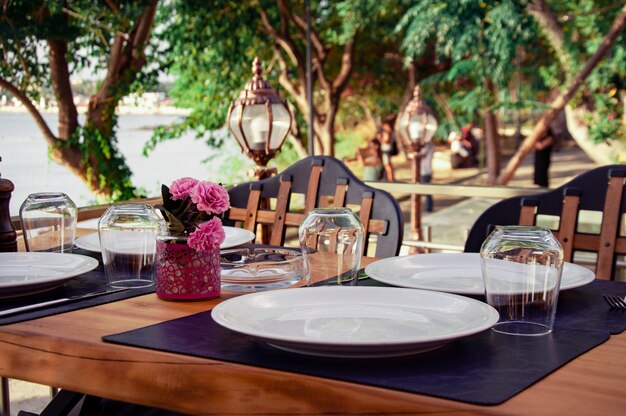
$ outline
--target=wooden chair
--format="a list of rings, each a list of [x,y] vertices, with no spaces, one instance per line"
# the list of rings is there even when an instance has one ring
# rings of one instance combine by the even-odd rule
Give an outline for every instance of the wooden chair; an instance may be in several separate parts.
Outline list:
[[[552,217],[558,223],[550,228],[563,246],[565,261],[573,262],[578,252],[597,252],[596,275],[599,279],[611,280],[615,278],[616,264],[618,257],[626,254],[626,237],[624,231],[626,225],[623,219],[626,212],[626,196],[624,192],[624,186],[626,182],[626,165],[610,165],[597,168],[580,175],[569,182],[556,189],[532,196],[510,198],[497,203],[484,212],[477,220],[470,231],[465,248],[465,252],[479,252],[482,243],[495,225],[535,225],[538,218],[545,221]],[[581,213],[588,217],[602,217],[599,229],[595,230],[581,222]]]
[[[403,229],[402,215],[397,201],[387,192],[367,186],[355,176],[344,163],[332,157],[324,156],[314,156],[300,160],[278,175],[260,181],[241,184],[229,190],[231,209],[226,213],[224,224],[229,225],[238,224],[251,231],[257,233],[256,241],[275,245],[284,245],[287,228],[297,230],[306,213],[315,207],[328,207],[333,206],[353,208],[362,222],[366,231],[364,249],[364,255],[370,255],[372,250],[375,257],[390,257],[398,254],[401,245]],[[265,241],[260,241],[257,229],[259,225],[269,228],[269,238]],[[370,236],[375,236],[375,251],[370,246],[373,242]],[[300,195],[300,206],[294,201]]]

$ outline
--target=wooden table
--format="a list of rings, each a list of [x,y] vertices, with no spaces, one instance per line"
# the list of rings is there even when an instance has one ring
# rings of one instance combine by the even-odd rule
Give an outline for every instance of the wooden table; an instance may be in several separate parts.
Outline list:
[[[337,414],[431,414],[435,413],[472,414],[521,414],[544,415],[590,414],[613,415],[621,414],[626,408],[626,333],[614,336],[608,341],[578,358],[499,406],[481,406],[322,378],[112,344],[103,343],[102,336],[134,329],[207,310],[230,296],[225,293],[220,299],[203,302],[166,302],[151,294],[95,307],[0,327],[0,375],[124,401],[195,414],[215,414],[288,415],[328,413]]]

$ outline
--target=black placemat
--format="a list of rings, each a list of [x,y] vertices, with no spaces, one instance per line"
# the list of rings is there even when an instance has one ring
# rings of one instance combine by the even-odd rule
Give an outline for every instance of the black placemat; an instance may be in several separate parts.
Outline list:
[[[503,402],[579,355],[606,341],[609,337],[608,332],[560,329],[547,336],[535,337],[510,336],[488,331],[454,341],[434,351],[405,357],[377,359],[341,359],[314,357],[283,351],[224,328],[215,323],[210,316],[209,311],[102,338],[108,342],[288,371],[400,390],[477,404],[494,405]]]
[[[618,295],[622,297],[626,296],[626,282],[620,282],[601,280],[596,279],[589,284],[581,287],[560,292],[555,323],[556,328],[570,328],[607,331],[612,334],[618,334],[626,330],[626,311],[622,310],[611,309],[603,299],[602,294]]]
[[[588,285],[562,292],[559,301],[555,329],[551,335],[536,337],[521,337],[499,334],[489,331],[454,341],[434,351],[412,356],[389,359],[340,359],[311,357],[279,350],[251,338],[220,327],[211,319],[209,311],[127,332],[103,337],[105,341],[146,348],[326,377],[401,390],[472,403],[492,405],[503,402],[579,355],[606,341],[610,335],[622,332],[626,325],[626,314],[622,311],[611,310],[601,297],[602,293],[622,295],[626,292],[626,283],[597,280]],[[359,280],[359,285],[370,286],[380,284],[372,279]]]
[[[0,299],[0,311],[33,304],[43,302],[107,290],[107,285],[100,254],[74,248],[74,253],[96,258],[99,262],[98,268],[69,280],[59,287],[52,290],[33,295],[4,299]],[[154,286],[140,289],[131,289],[86,299],[74,301],[5,317],[0,317],[0,325],[5,325],[62,313],[108,303],[154,292]]]

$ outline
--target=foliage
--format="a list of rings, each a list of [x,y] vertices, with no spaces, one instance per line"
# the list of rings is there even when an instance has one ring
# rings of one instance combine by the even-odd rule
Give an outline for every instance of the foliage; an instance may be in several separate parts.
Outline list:
[[[4,85],[17,89],[21,100],[37,101],[42,91],[53,89],[59,104],[59,123],[70,127],[55,137],[48,126],[42,127],[45,137],[59,160],[81,174],[93,191],[110,200],[128,199],[138,195],[131,184],[131,173],[118,149],[115,134],[116,120],[114,111],[119,99],[132,92],[140,92],[156,83],[157,66],[128,69],[108,87],[101,98],[105,100],[105,110],[97,118],[88,113],[84,125],[80,127],[70,87],[70,77],[79,74],[83,77],[105,77],[104,71],[111,71],[110,63],[116,53],[112,49],[115,38],[122,34],[132,41],[139,18],[149,5],[150,0],[127,0],[102,3],[88,0],[13,0],[4,3],[0,16],[0,80]],[[50,56],[53,43],[64,45],[60,50],[67,50],[66,55],[53,63]],[[134,59],[143,62],[143,44],[134,50]],[[148,53],[158,57],[158,43],[146,46]],[[92,86],[91,95],[100,88],[98,84]],[[31,114],[37,118],[36,109],[31,109]],[[58,76],[53,77],[53,66]],[[71,157],[77,151],[80,157]],[[76,159],[82,166],[75,166]]]
[[[251,77],[251,62],[257,52],[262,50],[261,45],[272,46],[268,38],[259,36],[257,29],[259,18],[251,2],[223,1],[213,2],[213,7],[207,9],[205,1],[200,0],[173,1],[161,5],[157,17],[157,26],[161,25],[164,29],[158,36],[167,46],[165,53],[169,73],[177,76],[170,94],[178,107],[191,108],[191,113],[180,123],[159,128],[143,151],[148,154],[159,142],[179,137],[188,130],[193,130],[198,138],[206,137],[208,145],[221,146],[222,138],[215,136],[213,132],[223,127],[229,106],[237,97],[246,80]]]
[[[435,92],[445,97],[444,101],[461,121],[476,118],[478,111],[485,109],[527,111],[536,111],[538,101],[547,101],[552,90],[559,90],[580,70],[581,66],[597,48],[623,3],[588,0],[573,2],[566,0],[550,0],[545,2],[549,9],[556,16],[563,33],[563,51],[555,50],[543,34],[529,11],[532,3],[528,0],[499,0],[479,2],[470,0],[419,1],[402,17],[397,29],[404,33],[403,49],[408,60],[416,60],[434,48],[438,60],[450,59],[451,67],[445,72],[432,76],[425,81],[425,96]],[[608,57],[599,64],[586,81],[586,88],[574,101],[574,106],[585,106],[594,112],[588,120],[592,139],[600,141],[610,138],[619,138],[626,141],[624,126],[619,116],[623,111],[619,97],[624,93],[623,81],[626,69],[626,42],[623,33]],[[482,82],[484,78],[492,79],[497,89],[497,101],[485,90]],[[448,121],[441,124],[444,130],[463,123]],[[558,57],[570,61],[566,68]],[[522,80],[519,88],[513,81],[518,77]]]
[[[487,2],[480,2],[468,0],[418,1],[400,20],[397,30],[405,32],[402,47],[409,61],[418,59],[431,48],[436,52],[435,59],[441,61],[450,60],[450,69],[433,75],[422,82],[426,99],[435,92],[443,97],[443,101],[454,114],[455,119],[442,121],[438,134],[444,135],[479,116],[481,111],[488,109],[496,110],[502,107],[509,106],[513,99],[508,92],[508,86],[517,69],[514,64],[519,48],[529,44],[537,29],[535,24],[525,11],[528,1],[503,0]],[[497,102],[484,87],[484,79],[490,79],[500,91]],[[438,114],[443,115],[444,111],[438,103]],[[541,49],[541,45],[537,45],[531,53]]]
[[[283,17],[276,1],[265,0],[250,2],[214,1],[211,8],[203,7],[205,3],[199,0],[169,2],[160,9],[160,24],[168,28],[162,32],[162,40],[168,44],[169,71],[177,77],[172,93],[177,105],[192,108],[191,115],[181,123],[160,129],[144,150],[148,152],[161,141],[177,137],[189,129],[193,129],[198,137],[208,137],[208,145],[221,146],[221,139],[211,133],[223,126],[229,106],[251,76],[251,62],[256,55],[264,62],[264,77],[294,103],[299,132],[307,131],[303,124],[308,120],[299,102],[304,101],[304,68],[292,54],[305,55],[304,34],[294,20],[298,18],[304,19],[304,1],[286,2],[293,19],[287,26],[281,26]],[[344,123],[352,123],[364,113],[362,107],[367,106],[376,112],[391,112],[399,105],[393,102],[405,84],[400,65],[389,65],[387,59],[380,59],[388,51],[397,51],[399,40],[393,29],[397,20],[406,8],[408,1],[394,0],[374,1],[343,0],[335,2],[311,2],[312,26],[324,47],[324,74],[331,81],[338,73],[342,64],[343,45],[357,36],[357,48],[354,54],[355,64],[346,89],[340,97],[345,106],[340,109],[339,119]],[[324,105],[330,93],[321,87],[318,77],[315,87],[315,103],[321,120],[329,109]],[[286,52],[276,34],[271,33],[261,19],[264,14],[269,24],[293,43],[294,50]],[[281,90],[281,83],[290,83],[292,90]],[[305,138],[298,134],[297,138],[305,143]]]
[[[590,75],[586,83],[587,89],[577,97],[574,104],[588,107],[593,111],[587,119],[589,127],[590,138],[597,143],[608,140],[618,140],[626,143],[626,126],[622,121],[620,115],[624,113],[623,100],[619,98],[626,93],[626,86],[624,82],[626,74],[626,36],[622,33],[612,48],[610,53],[595,69]],[[560,20],[564,32],[567,36],[566,48],[573,59],[573,70],[564,76],[572,77],[574,72],[579,70],[582,63],[596,50],[624,2],[604,2],[585,0],[573,3],[562,1],[551,2],[557,14],[568,17]],[[558,76],[554,71],[546,71],[545,75],[548,80],[552,80]]]

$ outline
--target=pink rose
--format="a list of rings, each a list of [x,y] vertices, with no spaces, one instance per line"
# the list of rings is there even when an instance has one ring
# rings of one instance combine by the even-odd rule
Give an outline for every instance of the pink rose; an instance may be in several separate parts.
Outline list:
[[[222,186],[208,181],[201,182],[198,182],[191,192],[191,201],[196,204],[199,210],[203,211],[209,214],[219,214],[226,211],[230,206],[228,193]]]
[[[195,231],[190,234],[188,238],[188,245],[192,248],[200,252],[208,252],[214,249],[218,249],[225,239],[225,233],[221,221],[218,217],[215,217],[210,220],[202,223],[197,227]]]
[[[169,190],[173,200],[183,199],[191,194],[191,192],[198,182],[198,180],[188,177],[184,177],[174,181],[171,185]]]

